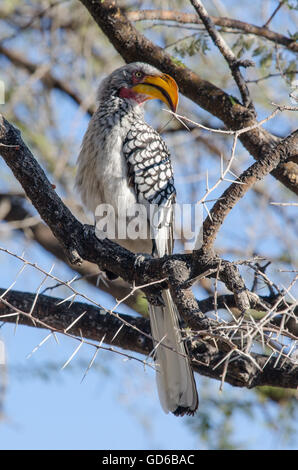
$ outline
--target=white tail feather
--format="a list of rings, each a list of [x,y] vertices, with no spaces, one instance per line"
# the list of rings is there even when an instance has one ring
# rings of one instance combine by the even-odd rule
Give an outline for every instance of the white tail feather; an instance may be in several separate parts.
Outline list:
[[[156,306],[149,304],[151,331],[156,348],[155,353],[155,358],[157,370],[156,377],[160,402],[165,412],[172,412],[178,415],[193,414],[198,406],[198,396],[193,373],[184,343],[181,334],[179,324],[179,314],[168,289],[163,292],[163,300],[166,306]]]
[[[162,295],[164,306],[156,306],[149,303],[149,308],[151,331],[154,342],[157,371],[156,375],[158,391],[161,404],[165,412],[172,412],[177,415],[192,414],[195,412],[198,406],[198,396],[195,381],[188,354],[182,338],[179,321],[179,313],[175,304],[173,301],[169,290],[164,290]],[[157,224],[151,224],[151,229],[153,230],[156,250],[156,254],[160,257],[172,253],[173,243],[173,214],[172,201],[168,200],[166,206],[159,206],[158,211]]]

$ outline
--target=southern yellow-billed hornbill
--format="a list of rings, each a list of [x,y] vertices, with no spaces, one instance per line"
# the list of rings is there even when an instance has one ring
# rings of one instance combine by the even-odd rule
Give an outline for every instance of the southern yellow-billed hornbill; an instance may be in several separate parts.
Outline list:
[[[147,237],[121,238],[116,230],[114,240],[134,253],[147,253],[160,257],[172,253],[173,239],[173,205],[175,201],[175,190],[170,155],[166,145],[158,133],[144,121],[143,104],[148,99],[157,98],[163,101],[175,112],[178,102],[178,88],[175,81],[168,75],[145,63],[138,62],[126,65],[116,70],[104,79],[98,90],[98,107],[91,120],[84,138],[78,161],[76,184],[86,207],[94,213],[100,204],[108,204],[113,208],[117,223],[125,212],[136,204],[141,204],[146,208],[147,214],[145,223],[150,229]],[[194,378],[186,348],[182,339],[179,322],[179,314],[168,290],[163,290],[162,302],[155,302],[160,305],[149,304],[151,330],[155,346],[156,375],[160,400],[163,408],[166,412],[170,411],[177,415],[193,414],[198,406],[198,397]],[[158,208],[151,213],[149,207]]]

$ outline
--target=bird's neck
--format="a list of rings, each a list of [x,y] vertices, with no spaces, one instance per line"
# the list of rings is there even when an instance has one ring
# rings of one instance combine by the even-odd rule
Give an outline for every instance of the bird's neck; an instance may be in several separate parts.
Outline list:
[[[127,119],[135,121],[144,121],[144,117],[143,104],[136,103],[133,99],[123,99],[117,96],[111,96],[107,102],[107,100],[100,102],[98,108],[97,112],[101,119],[117,124],[124,119],[128,118]]]
[[[130,129],[138,122],[144,123],[143,105],[136,105],[130,100],[124,100],[116,96],[112,96],[107,100],[99,101],[98,107],[92,118],[90,126],[95,131],[95,135],[100,135],[101,143],[103,147],[107,146],[107,148],[118,148],[119,140],[120,139],[124,141]]]

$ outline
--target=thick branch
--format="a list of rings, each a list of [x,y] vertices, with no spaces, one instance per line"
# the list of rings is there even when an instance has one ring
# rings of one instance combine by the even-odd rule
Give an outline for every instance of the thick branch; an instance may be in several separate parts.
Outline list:
[[[61,303],[61,299],[39,295],[34,308],[32,316],[24,315],[19,312],[30,312],[31,306],[36,299],[34,294],[10,290],[4,297],[6,303],[0,302],[0,310],[1,320],[7,322],[16,322],[20,325],[27,325],[33,327],[48,328],[53,331],[58,331],[62,333],[80,316],[82,317],[66,332],[72,335],[99,342],[104,338],[104,342],[123,349],[147,355],[152,351],[152,343],[148,336],[150,330],[149,321],[143,318],[119,314],[118,318],[103,310],[84,303],[75,302],[71,304],[67,302]],[[289,388],[296,388],[298,381],[298,369],[291,367],[290,361],[284,361],[282,366],[275,366],[276,359],[269,359],[265,356],[253,355],[253,361],[244,357],[236,357],[228,366],[225,377],[225,381],[235,386],[252,388],[257,385],[268,385]],[[214,367],[225,357],[227,351],[220,350],[206,341],[196,343],[190,351],[194,370],[201,374],[222,381],[223,366]],[[258,363],[260,367],[264,367],[262,371],[254,364]],[[0,295],[3,296],[4,290],[0,288]],[[14,309],[17,314],[12,316]],[[120,330],[124,320],[125,324]],[[140,330],[146,334],[141,335]],[[132,327],[127,326],[128,322]]]
[[[96,341],[101,341],[104,336],[105,343],[138,353],[149,354],[152,349],[152,340],[148,337],[150,334],[150,328],[149,321],[142,317],[135,317],[119,314],[116,316],[112,315],[105,310],[85,303],[77,302],[65,302],[61,299],[44,295],[39,295],[31,317],[20,314],[15,316],[2,317],[0,321],[11,322],[17,322],[20,324],[42,328],[48,327],[54,331],[63,333],[81,314],[82,318],[72,326],[67,332],[72,335],[79,336],[82,334],[85,339]],[[35,301],[35,294],[27,293],[11,290],[4,297],[5,301],[18,310],[15,311],[30,312],[32,306]],[[12,313],[12,309],[9,305],[2,303],[0,298],[0,317]],[[0,289],[0,296],[6,291],[4,289]],[[129,323],[131,327],[123,325],[123,322]],[[122,327],[117,336],[116,334],[120,327]],[[37,318],[40,322],[33,322]],[[146,333],[143,335],[139,331]]]

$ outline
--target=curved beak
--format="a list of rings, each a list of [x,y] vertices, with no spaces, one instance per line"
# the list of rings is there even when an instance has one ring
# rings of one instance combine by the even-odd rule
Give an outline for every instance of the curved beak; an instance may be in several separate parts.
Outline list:
[[[176,111],[178,104],[178,86],[174,79],[170,75],[164,74],[156,76],[147,75],[142,82],[132,87],[135,92],[147,95],[147,99],[152,99],[156,98],[162,101],[174,112]]]

